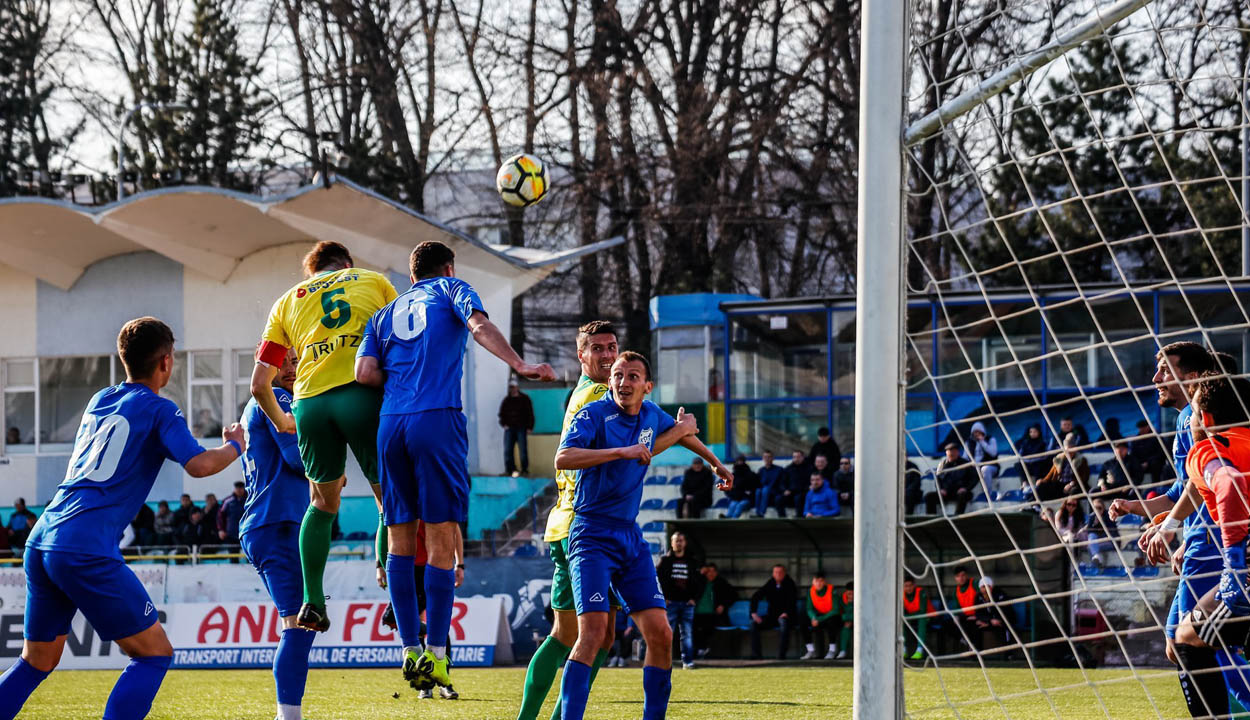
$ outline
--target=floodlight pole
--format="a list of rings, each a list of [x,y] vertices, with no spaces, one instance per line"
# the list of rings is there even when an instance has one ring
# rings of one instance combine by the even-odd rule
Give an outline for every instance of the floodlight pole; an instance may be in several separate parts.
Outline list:
[[[124,199],[125,146],[123,141],[125,128],[136,113],[146,108],[161,111],[186,111],[192,109],[184,104],[174,104],[144,101],[134,106],[127,111],[118,129],[116,146],[117,158],[117,172],[116,176],[117,190],[117,198],[119,202]]]
[[[910,3],[905,0],[866,0],[862,7],[856,294],[855,453],[859,467],[855,475],[854,570],[856,596],[872,605],[871,610],[858,614],[854,624],[853,717],[857,720],[896,720],[903,717],[901,650],[901,547],[904,360],[903,356],[903,316],[905,305],[904,220],[904,146],[906,47]]]

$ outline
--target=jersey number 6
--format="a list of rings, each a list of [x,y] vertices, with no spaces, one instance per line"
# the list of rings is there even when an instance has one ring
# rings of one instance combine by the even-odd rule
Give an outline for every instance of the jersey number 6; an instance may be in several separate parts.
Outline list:
[[[392,330],[395,336],[406,341],[415,339],[423,332],[426,326],[426,306],[424,302],[429,296],[423,289],[409,297],[402,298],[393,305],[392,316]]]

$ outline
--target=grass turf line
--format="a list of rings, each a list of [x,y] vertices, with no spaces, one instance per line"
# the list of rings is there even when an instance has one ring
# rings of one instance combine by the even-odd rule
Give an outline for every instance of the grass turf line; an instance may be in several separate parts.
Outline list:
[[[1135,720],[1156,716],[1150,698],[1163,718],[1187,716],[1173,672],[1145,671],[1141,683],[1125,670],[1096,670],[1086,673],[1097,689],[1085,685],[1081,671],[1045,669],[1038,674],[1054,708],[1037,690],[1037,683],[1029,669],[994,669],[987,671],[997,696],[1020,695],[997,702],[991,699],[985,674],[978,668],[950,668],[938,673],[932,670],[905,673],[909,715],[925,720],[944,718],[1011,718],[1015,720],[1109,717]],[[702,668],[691,671],[675,670],[669,718],[673,720],[828,720],[850,716],[851,702],[851,669],[844,667],[770,667],[766,668]],[[312,670],[304,707],[308,720],[370,720],[392,718],[515,720],[525,668],[455,669],[454,679],[461,701],[421,700],[401,681],[398,670]],[[170,671],[149,716],[153,720],[272,720],[275,714],[273,679],[267,670],[215,671]],[[25,720],[60,720],[99,717],[118,671],[56,671],[33,695],[20,716]],[[606,669],[597,676],[586,720],[624,720],[642,715],[641,669]],[[558,688],[558,683],[539,718],[547,720]],[[959,703],[957,713],[945,705],[942,686],[953,702]]]

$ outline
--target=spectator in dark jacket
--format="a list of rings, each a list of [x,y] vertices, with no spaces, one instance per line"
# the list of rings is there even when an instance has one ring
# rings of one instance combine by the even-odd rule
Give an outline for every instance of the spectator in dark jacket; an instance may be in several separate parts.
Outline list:
[[[786,473],[784,469],[774,463],[774,454],[769,450],[765,450],[762,454],[763,464],[758,472],[759,486],[756,496],[755,516],[763,518],[767,509],[782,492],[782,487],[785,483]]]
[[[785,566],[778,564],[773,567],[771,577],[752,595],[750,608],[752,622],[750,630],[751,636],[752,659],[762,658],[761,643],[761,631],[776,628],[779,632],[779,647],[778,658],[783,659],[788,655],[789,635],[790,629],[794,626],[796,614],[797,590],[795,583],[787,574]],[[760,601],[767,602],[767,610],[761,615]]]
[[[786,508],[793,508],[797,515],[801,515],[803,497],[808,489],[811,467],[801,451],[794,451],[790,465],[785,470],[780,491],[775,497],[775,505],[781,518],[786,517]]]
[[[814,458],[819,455],[823,455],[827,460],[831,468],[836,467],[841,457],[841,453],[837,444],[832,438],[829,428],[825,427],[820,427],[817,432],[817,441],[812,447],[808,455],[809,458]]]
[[[835,468],[827,456],[823,455],[812,455],[812,471],[820,473],[831,485],[834,476]]]
[[[180,497],[180,507],[173,512],[173,526],[176,533],[185,525],[189,522],[191,512],[198,507],[194,504],[189,494],[184,493]]]
[[[1140,420],[1137,424],[1138,435],[1130,442],[1129,453],[1136,464],[1136,472],[1137,482],[1141,483],[1146,482],[1146,475],[1150,477],[1149,483],[1157,484],[1170,477],[1170,473],[1166,473],[1165,468],[1169,466],[1165,452],[1149,423],[1145,420]]]
[[[678,503],[677,518],[695,519],[701,518],[704,510],[712,504],[712,493],[715,482],[713,474],[704,464],[701,458],[696,457],[693,461],[691,467],[685,471],[681,487],[681,498]]]
[[[728,613],[729,609],[738,599],[737,593],[729,582],[720,575],[716,563],[709,562],[704,564],[700,571],[705,581],[703,589],[696,603],[694,621],[696,654],[700,657],[706,656],[709,646],[709,639],[714,628],[731,625]]]
[[[171,512],[167,501],[162,500],[158,502],[158,509],[154,516],[153,527],[155,535],[155,542],[159,545],[166,545],[173,544],[175,539],[175,530],[173,524],[173,513]]]
[[[904,500],[905,504],[904,514],[911,514],[917,505],[923,501],[923,494],[922,487],[923,475],[917,465],[910,460],[906,460],[904,471]]]
[[[839,468],[834,472],[831,486],[838,495],[839,506],[846,508],[853,508],[854,474],[851,458],[843,457],[839,462]]]
[[[134,534],[134,546],[149,546],[156,544],[156,536],[154,527],[155,521],[155,512],[145,503],[140,506],[131,524]]]
[[[28,509],[24,498],[19,497],[15,501],[13,514],[9,517],[8,522],[4,531],[8,537],[10,546],[15,549],[22,549],[33,525],[36,518],[35,514]]]
[[[759,477],[748,465],[745,456],[738,455],[732,468],[734,479],[733,487],[726,493],[730,503],[724,517],[737,518],[755,503],[757,490],[759,489]]]
[[[213,530],[215,536],[218,525],[218,517],[221,507],[215,494],[208,492],[205,496],[205,503],[203,508],[204,516],[203,523]]]
[[[926,511],[930,514],[936,514],[939,503],[956,502],[956,514],[962,514],[971,500],[974,492],[980,483],[980,477],[974,464],[967,458],[963,457],[959,444],[952,441],[945,446],[946,455],[939,464],[935,472],[938,489],[925,495]]]
[[[1013,623],[1011,617],[1014,613],[1008,602],[1006,594],[995,587],[993,578],[984,575],[978,583],[980,594],[979,602],[989,604],[977,609],[975,617],[976,626],[982,631],[983,637],[987,630],[996,645],[1011,643],[1010,631]],[[994,646],[983,643],[981,649],[988,649]]]
[[[505,472],[515,477],[528,474],[528,460],[527,433],[533,431],[535,420],[532,402],[528,395],[521,392],[517,382],[514,378],[509,384],[508,393],[502,401],[499,411],[499,421],[504,430],[504,444]],[[520,462],[520,470],[518,473],[513,450],[514,446],[519,446]]]
[[[1132,487],[1137,484],[1136,466],[1129,450],[1129,442],[1121,440],[1115,444],[1115,455],[1101,465],[1098,475],[1097,490],[1097,498],[1108,504],[1118,498],[1131,499]]]
[[[665,600],[669,624],[679,637],[683,669],[694,668],[694,634],[693,627],[695,607],[702,593],[705,580],[699,570],[702,564],[687,553],[687,542],[684,533],[674,532],[670,541],[671,552],[662,557],[657,566],[657,575]]]
[[[223,544],[237,545],[239,541],[239,526],[243,515],[247,494],[243,481],[235,481],[234,490],[222,505],[218,516],[217,535]]]
[[[203,520],[204,516],[201,508],[195,507],[190,511],[188,522],[180,527],[177,532],[177,538],[178,544],[197,548],[202,545],[213,544],[214,540],[213,534]]]
[[[1053,452],[1062,450],[1066,439],[1069,434],[1075,434],[1076,446],[1083,446],[1089,443],[1088,434],[1082,425],[1074,423],[1072,417],[1065,417],[1061,419],[1058,434],[1050,439],[1046,448]]]
[[[1031,483],[1035,483],[1047,474],[1050,468],[1052,456],[1047,449],[1047,444],[1042,434],[1041,424],[1032,424],[1027,429],[1025,435],[1016,442],[1016,452],[1020,458],[1018,465],[1021,485],[1022,488],[1032,488]]]

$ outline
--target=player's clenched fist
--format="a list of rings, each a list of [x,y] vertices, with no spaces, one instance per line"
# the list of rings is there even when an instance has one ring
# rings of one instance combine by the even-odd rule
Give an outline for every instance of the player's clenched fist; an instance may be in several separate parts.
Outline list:
[[[620,449],[620,459],[632,459],[636,460],[643,465],[648,465],[651,460],[651,453],[647,446],[641,443],[629,446]]]
[[[241,448],[246,446],[246,436],[242,425],[236,422],[222,429],[222,434],[223,444],[232,441],[237,442]]]
[[[697,420],[694,415],[686,414],[683,407],[679,407],[675,420],[675,427],[679,428],[685,436],[696,435],[698,432]]]
[[[1109,507],[1108,511],[1109,517],[1113,522],[1129,514],[1129,500],[1120,498],[1113,501]]]
[[[525,364],[518,368],[518,374],[528,379],[546,382],[551,382],[556,379],[556,375],[552,367],[545,362],[540,364]]]

